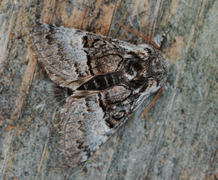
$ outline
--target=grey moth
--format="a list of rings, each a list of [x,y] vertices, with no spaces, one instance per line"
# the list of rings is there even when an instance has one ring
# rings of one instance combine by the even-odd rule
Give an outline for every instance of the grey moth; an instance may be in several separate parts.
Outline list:
[[[64,156],[69,165],[73,167],[81,163],[86,162],[93,152],[113,134],[119,127],[123,125],[128,118],[142,102],[146,100],[152,93],[158,91],[164,84],[168,75],[169,65],[169,61],[156,45],[148,44],[135,45],[119,40],[89,32],[82,31],[75,29],[60,27],[45,24],[43,25],[37,25],[33,27],[30,39],[31,48],[38,61],[43,67],[52,81],[55,82],[54,95],[60,107],[62,126],[60,145]]]

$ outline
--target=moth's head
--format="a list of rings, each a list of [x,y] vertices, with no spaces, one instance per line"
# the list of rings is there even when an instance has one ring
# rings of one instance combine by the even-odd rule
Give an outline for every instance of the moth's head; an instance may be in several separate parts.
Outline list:
[[[155,82],[158,87],[161,87],[164,83],[166,80],[168,74],[169,68],[169,61],[167,57],[159,50],[149,45],[145,44],[146,45],[142,45],[138,46],[142,49],[140,51],[136,52],[138,56],[138,59],[132,63],[131,67],[134,72],[135,72],[135,76],[133,80],[141,82],[146,81],[150,81]]]

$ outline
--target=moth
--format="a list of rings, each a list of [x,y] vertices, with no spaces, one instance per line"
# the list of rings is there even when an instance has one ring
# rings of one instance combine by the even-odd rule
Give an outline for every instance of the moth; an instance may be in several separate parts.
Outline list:
[[[123,125],[128,118],[137,108],[142,102],[147,100],[150,95],[160,89],[164,84],[168,74],[169,66],[169,62],[165,55],[161,52],[158,46],[151,41],[147,44],[135,45],[119,40],[93,33],[74,29],[43,24],[34,26],[30,38],[31,48],[38,61],[44,68],[50,78],[55,84],[54,95],[59,105],[62,125],[60,147],[68,164],[73,167],[79,164],[86,162],[93,152],[111,136],[119,127]]]

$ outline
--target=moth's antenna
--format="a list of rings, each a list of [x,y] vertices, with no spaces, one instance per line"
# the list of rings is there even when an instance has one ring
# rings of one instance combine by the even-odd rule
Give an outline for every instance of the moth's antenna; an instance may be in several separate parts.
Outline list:
[[[155,44],[157,43],[155,43],[148,37],[143,34],[128,27],[118,22],[118,24],[125,28],[127,30],[142,38],[146,41],[147,41],[147,43],[151,45],[155,48],[159,50],[161,50],[159,46],[157,45]]]
[[[140,119],[141,119],[143,115],[147,113],[147,112],[157,101],[160,97],[165,87],[166,83],[166,81],[164,84],[160,89],[155,97],[152,101],[145,109],[141,114],[139,118]]]

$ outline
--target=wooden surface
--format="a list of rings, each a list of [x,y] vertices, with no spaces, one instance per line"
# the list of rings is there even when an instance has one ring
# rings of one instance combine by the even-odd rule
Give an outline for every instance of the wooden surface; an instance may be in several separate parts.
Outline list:
[[[2,0],[0,4],[0,126],[0,179],[21,179],[101,179],[186,179],[218,179],[218,69],[217,64],[218,50],[218,22],[218,0],[146,0],[142,1],[102,0],[72,0],[68,1],[60,0],[46,0],[42,1],[24,0]],[[60,25],[98,33],[134,43],[144,43],[141,39],[123,29],[117,22],[122,23],[153,38],[158,34],[161,34],[171,26],[171,30],[163,47],[163,52],[170,58],[171,66],[168,81],[171,85],[167,86],[160,99],[142,119],[137,119],[146,105],[140,107],[122,128],[89,159],[84,167],[69,168],[60,154],[57,143],[59,138],[60,122],[56,104],[50,95],[52,84],[45,72],[39,65],[29,50],[28,38],[31,26],[39,22]],[[179,89],[172,88],[172,84]]]

